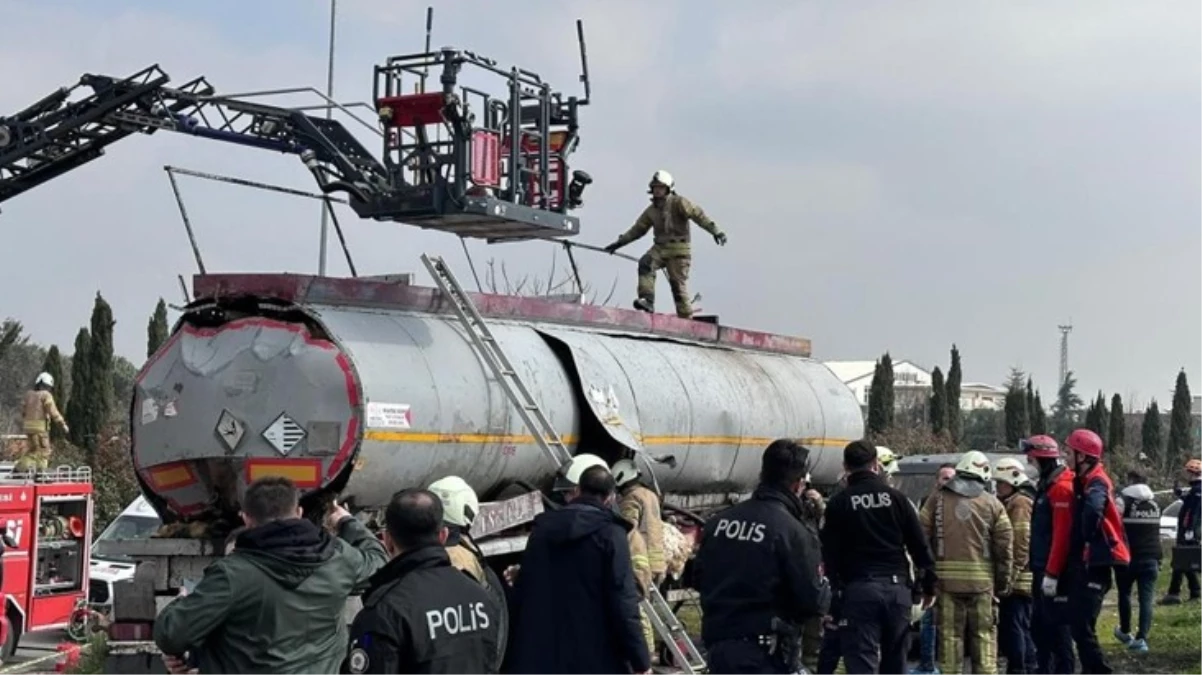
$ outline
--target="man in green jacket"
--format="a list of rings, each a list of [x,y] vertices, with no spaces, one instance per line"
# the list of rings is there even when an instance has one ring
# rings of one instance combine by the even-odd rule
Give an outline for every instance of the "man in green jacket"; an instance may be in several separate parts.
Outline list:
[[[208,566],[196,588],[168,604],[155,620],[154,639],[170,669],[183,670],[185,652],[201,673],[337,673],[345,655],[349,637],[343,613],[347,598],[388,560],[382,544],[342,507],[334,506],[325,523],[338,534],[336,538],[302,517],[297,488],[286,478],[272,477],[257,480],[246,490],[241,515],[247,527],[237,538],[233,552]]]

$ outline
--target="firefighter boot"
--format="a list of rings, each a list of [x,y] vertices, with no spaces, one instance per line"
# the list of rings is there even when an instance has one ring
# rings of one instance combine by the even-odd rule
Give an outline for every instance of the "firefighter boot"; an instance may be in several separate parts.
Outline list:
[[[633,304],[634,308],[649,313],[654,313],[654,300],[644,296],[636,299]]]

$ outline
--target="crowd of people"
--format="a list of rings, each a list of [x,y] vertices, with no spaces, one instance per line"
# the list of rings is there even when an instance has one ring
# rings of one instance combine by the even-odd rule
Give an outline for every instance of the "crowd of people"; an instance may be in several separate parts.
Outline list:
[[[809,449],[789,439],[774,441],[763,453],[759,485],[750,498],[707,519],[692,566],[702,611],[701,637],[711,673],[767,673],[834,672],[841,661],[847,673],[905,673],[914,625],[918,627],[919,672],[958,672],[967,657],[976,673],[995,673],[1000,651],[1009,673],[1067,673],[1110,673],[1095,628],[1103,597],[1117,583],[1121,622],[1114,635],[1136,652],[1149,650],[1154,583],[1160,566],[1159,515],[1151,489],[1137,476],[1117,493],[1102,463],[1102,442],[1092,431],[1076,430],[1060,445],[1047,435],[1022,442],[1026,461],[1007,456],[992,464],[975,450],[939,469],[932,492],[917,505],[891,484],[898,458],[865,440],[852,441],[843,451],[844,479],[827,501],[808,485]],[[563,505],[536,517],[521,562],[498,578],[468,534],[480,506],[470,486],[453,475],[424,488],[398,491],[385,510],[379,539],[340,505],[329,510],[322,527],[303,517],[296,487],[284,478],[264,478],[249,486],[241,505],[244,524],[227,555],[208,567],[199,583],[163,608],[153,634],[170,672],[531,673],[652,673],[657,642],[644,601],[668,570],[658,495],[640,482],[636,464],[581,453],[557,473],[556,492]],[[1178,602],[1183,579],[1196,601],[1202,462],[1193,459],[1185,468],[1191,483],[1181,511],[1172,587],[1164,602]],[[348,628],[343,613],[348,596],[361,592],[364,606]],[[1139,614],[1133,626],[1130,593],[1137,588]]]

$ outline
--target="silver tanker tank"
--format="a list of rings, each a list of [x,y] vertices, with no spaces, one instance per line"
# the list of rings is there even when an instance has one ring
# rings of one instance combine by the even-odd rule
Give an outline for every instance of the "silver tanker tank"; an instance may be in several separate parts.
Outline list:
[[[338,492],[357,508],[379,507],[401,487],[426,484],[449,473],[462,476],[487,500],[509,485],[543,486],[554,471],[436,290],[402,284],[282,275],[212,275],[196,278],[196,299],[168,341],[139,372],[132,408],[133,460],[145,487],[177,516],[196,516],[216,510],[231,514],[245,485],[261,476],[283,474],[310,493]],[[612,460],[631,449],[674,460],[655,464],[655,478],[676,505],[698,508],[748,490],[756,483],[762,449],[775,437],[797,438],[816,451],[812,472],[814,482],[832,484],[839,474],[843,444],[863,434],[861,410],[852,392],[821,363],[808,358],[808,341],[619,309],[492,295],[473,295],[494,334],[547,416],[574,452],[591,451]]]

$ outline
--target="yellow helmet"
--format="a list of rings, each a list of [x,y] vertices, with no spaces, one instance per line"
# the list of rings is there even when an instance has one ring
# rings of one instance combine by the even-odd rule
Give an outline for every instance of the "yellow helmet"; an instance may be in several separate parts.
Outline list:
[[[1009,457],[1005,457],[997,461],[993,468],[992,476],[995,481],[1005,483],[1017,488],[1030,480],[1023,462],[1015,458]]]
[[[886,475],[894,475],[899,469],[898,458],[892,450],[884,446],[876,446],[877,454],[877,459],[883,470]]]
[[[461,477],[451,475],[440,479],[429,486],[428,490],[438,496],[443,506],[444,514],[444,522],[464,528],[470,528],[479,509],[478,497],[472,488]]]
[[[971,450],[963,454],[956,466],[957,473],[961,473],[979,478],[981,481],[986,482],[990,479],[992,473],[988,458],[981,451]]]

